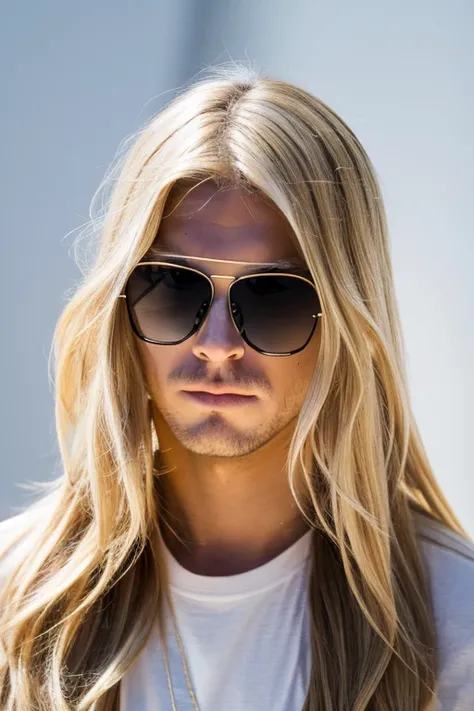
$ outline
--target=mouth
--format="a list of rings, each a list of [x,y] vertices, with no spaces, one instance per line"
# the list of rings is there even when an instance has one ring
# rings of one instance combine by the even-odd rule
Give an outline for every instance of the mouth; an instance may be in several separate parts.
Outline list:
[[[209,407],[218,408],[239,407],[257,402],[258,398],[252,395],[245,395],[234,393],[221,393],[217,394],[204,391],[191,391],[181,390],[184,396],[198,404]]]

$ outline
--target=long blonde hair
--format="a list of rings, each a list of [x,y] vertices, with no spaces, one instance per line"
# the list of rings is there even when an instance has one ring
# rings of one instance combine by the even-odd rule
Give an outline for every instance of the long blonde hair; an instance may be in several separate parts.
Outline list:
[[[22,557],[5,582],[0,608],[0,636],[4,648],[0,668],[1,706],[7,711],[33,709],[118,711],[120,681],[146,642],[156,615],[164,628],[164,603],[170,597],[159,526],[161,511],[157,494],[156,443],[146,383],[122,298],[117,298],[133,268],[155,240],[167,195],[178,180],[207,180],[248,186],[270,199],[288,220],[315,281],[324,314],[319,358],[288,454],[288,478],[299,508],[314,529],[308,602],[310,607],[312,668],[304,711],[428,710],[436,682],[436,635],[428,581],[417,542],[413,510],[423,511],[469,540],[433,475],[412,413],[405,372],[402,338],[394,289],[385,212],[378,182],[369,158],[351,129],[323,101],[288,83],[260,76],[254,69],[242,64],[218,68],[181,92],[138,131],[105,178],[101,188],[114,184],[104,215],[90,220],[90,234],[100,239],[92,265],[83,270],[83,280],[61,314],[54,334],[56,427],[64,473],[49,484],[39,500],[20,514],[14,545],[31,536]]]

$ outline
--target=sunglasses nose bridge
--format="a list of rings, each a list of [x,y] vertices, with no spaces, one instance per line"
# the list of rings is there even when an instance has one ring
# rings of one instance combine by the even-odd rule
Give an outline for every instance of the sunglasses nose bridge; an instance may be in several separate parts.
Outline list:
[[[216,300],[225,300],[225,308],[227,309],[232,325],[240,335],[241,330],[238,326],[234,314],[231,296],[231,290],[232,284],[236,281],[237,277],[218,274],[210,274],[209,277],[213,285],[211,301],[207,310],[205,321],[209,318],[211,310],[215,304]],[[219,280],[216,282],[213,280]]]
[[[228,289],[219,288],[213,295],[211,302],[205,310],[194,334],[192,349],[194,355],[203,360],[215,362],[222,362],[243,357],[245,344],[243,343],[241,334],[229,310]]]

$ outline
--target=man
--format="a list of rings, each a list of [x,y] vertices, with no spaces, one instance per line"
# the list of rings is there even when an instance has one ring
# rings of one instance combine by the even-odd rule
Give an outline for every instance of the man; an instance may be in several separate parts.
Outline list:
[[[0,603],[0,705],[8,711],[38,708],[121,711],[161,709],[208,711],[470,711],[474,694],[474,547],[438,486],[418,433],[409,400],[383,204],[371,162],[349,126],[319,99],[293,85],[239,69],[220,71],[178,96],[141,131],[124,164],[111,199],[95,263],[60,318],[55,332],[57,429],[65,472],[36,504],[1,525],[3,594]]]

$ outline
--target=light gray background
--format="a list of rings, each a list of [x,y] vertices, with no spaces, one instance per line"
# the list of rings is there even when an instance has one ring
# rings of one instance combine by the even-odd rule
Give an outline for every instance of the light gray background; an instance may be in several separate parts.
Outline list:
[[[469,533],[474,536],[474,466],[471,452],[473,383],[473,169],[474,4],[469,0],[340,1],[332,4],[307,0],[145,0],[105,2],[24,1],[2,2],[0,27],[2,188],[0,213],[3,257],[1,264],[2,471],[0,485],[0,520],[8,516],[28,499],[19,482],[48,479],[59,470],[52,395],[46,364],[54,327],[70,290],[80,277],[71,254],[76,231],[88,218],[89,203],[121,141],[161,107],[176,90],[207,65],[246,58],[268,74],[302,85],[334,108],[358,135],[377,169],[388,211],[397,291],[407,349],[411,393],[421,433],[440,484]]]

